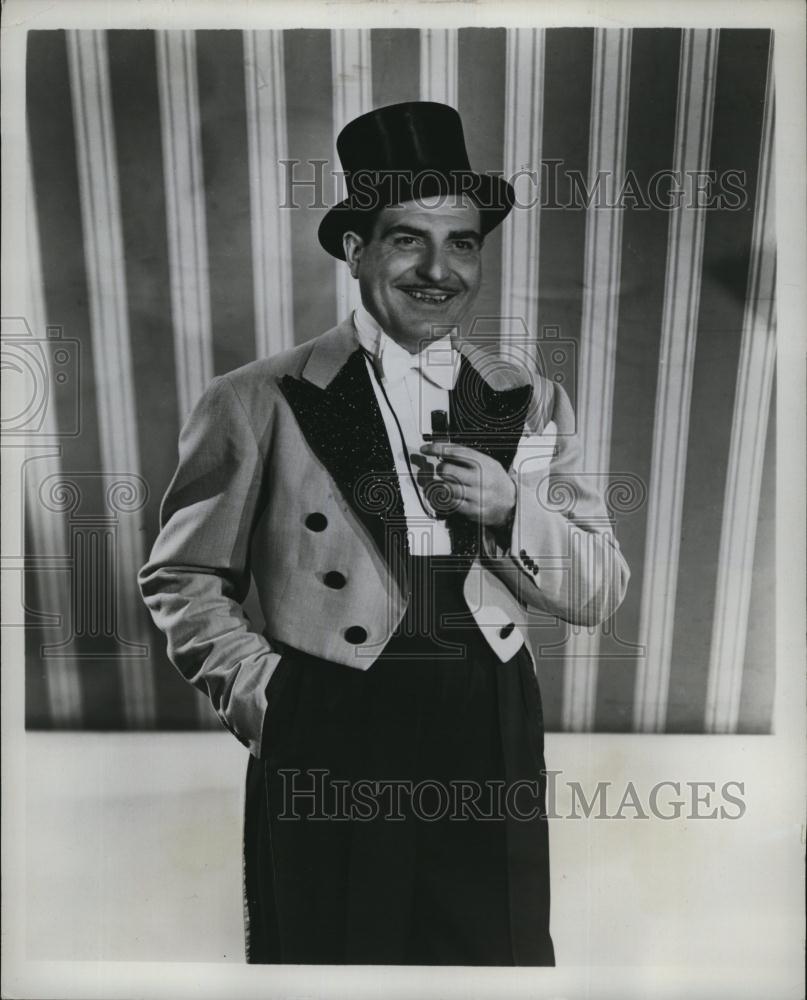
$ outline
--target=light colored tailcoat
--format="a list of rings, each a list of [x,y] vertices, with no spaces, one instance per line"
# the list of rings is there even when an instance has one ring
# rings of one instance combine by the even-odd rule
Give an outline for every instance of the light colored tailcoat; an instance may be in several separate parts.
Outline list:
[[[138,579],[145,603],[168,641],[168,657],[189,682],[207,694],[224,725],[254,754],[260,754],[270,681],[285,645],[358,670],[370,668],[403,616],[407,600],[403,509],[385,429],[350,319],[311,341],[266,360],[258,360],[212,380],[181,431],[178,467],[162,502],[159,535]],[[581,467],[581,449],[568,396],[560,386],[540,376],[533,377],[460,345],[463,358],[452,400],[451,424],[464,442],[499,458],[517,485],[516,511],[508,538],[484,529],[479,554],[465,580],[464,597],[488,643],[503,662],[520,647],[526,626],[549,615],[588,626],[608,618],[622,600],[630,573],[616,543],[602,496],[602,477]],[[242,607],[253,577],[265,625],[262,633],[250,624]]]

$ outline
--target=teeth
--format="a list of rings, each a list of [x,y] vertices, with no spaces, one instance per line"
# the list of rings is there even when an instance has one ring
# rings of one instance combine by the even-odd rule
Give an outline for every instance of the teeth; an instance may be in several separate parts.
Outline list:
[[[450,297],[447,295],[437,295],[410,290],[406,293],[417,300],[432,303],[441,304],[446,301]]]

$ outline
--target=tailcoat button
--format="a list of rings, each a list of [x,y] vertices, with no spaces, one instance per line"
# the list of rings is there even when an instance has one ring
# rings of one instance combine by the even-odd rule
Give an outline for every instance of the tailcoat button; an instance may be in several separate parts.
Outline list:
[[[356,645],[360,644],[366,641],[367,637],[367,632],[362,626],[351,626],[345,630],[344,637],[350,643]]]
[[[346,583],[346,578],[340,571],[328,571],[324,577],[324,582],[327,587],[334,589],[340,589],[344,587]]]
[[[328,522],[326,516],[319,512],[315,512],[308,515],[305,520],[305,524],[308,529],[315,532],[322,532],[327,526]]]

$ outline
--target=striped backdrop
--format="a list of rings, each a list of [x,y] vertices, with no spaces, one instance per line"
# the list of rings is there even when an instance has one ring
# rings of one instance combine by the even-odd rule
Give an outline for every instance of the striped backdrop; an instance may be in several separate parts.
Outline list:
[[[206,703],[178,678],[137,595],[135,577],[156,535],[159,501],[175,467],[178,429],[211,376],[308,339],[332,325],[355,302],[355,285],[315,241],[322,208],[284,211],[288,160],[299,182],[336,166],[335,136],[346,121],[373,107],[419,97],[450,102],[460,109],[474,167],[510,176],[546,165],[543,206],[516,212],[486,242],[478,316],[523,321],[530,335],[557,346],[584,440],[586,467],[632,485],[632,503],[613,490],[616,531],[633,572],[628,595],[615,619],[597,630],[559,625],[535,629],[548,728],[581,731],[769,733],[775,680],[773,622],[775,277],[771,33],[762,30],[470,29],[455,30],[125,31],[33,31],[28,35],[27,106],[31,192],[28,204],[30,307],[20,346],[39,358],[47,394],[24,466],[26,504],[27,722],[31,728],[196,728],[217,725]],[[570,173],[590,184],[602,173],[606,195],[630,183],[645,192],[662,171],[736,171],[744,197],[722,207],[644,205],[639,195],[617,212],[591,202],[563,208]],[[310,204],[311,187],[299,186],[297,200]]]

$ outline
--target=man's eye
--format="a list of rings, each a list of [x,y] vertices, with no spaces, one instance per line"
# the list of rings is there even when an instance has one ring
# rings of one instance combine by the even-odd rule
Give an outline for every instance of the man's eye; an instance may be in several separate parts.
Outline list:
[[[394,242],[396,246],[412,246],[417,244],[417,240],[415,237],[404,235],[396,237]]]
[[[469,240],[458,240],[454,242],[454,249],[462,251],[467,252],[475,249],[475,245],[473,241]]]

